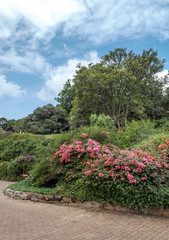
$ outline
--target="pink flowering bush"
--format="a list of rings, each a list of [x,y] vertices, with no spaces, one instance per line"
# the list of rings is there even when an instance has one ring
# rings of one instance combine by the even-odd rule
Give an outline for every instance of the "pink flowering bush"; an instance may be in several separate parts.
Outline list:
[[[91,171],[99,176],[103,178],[103,177],[113,179],[113,181],[124,181],[128,184],[140,184],[143,182],[150,182],[155,185],[156,184],[160,184],[166,181],[166,174],[169,168],[169,167],[165,160],[161,161],[147,153],[148,152],[143,152],[139,150],[130,151],[126,150],[118,150],[118,157],[115,156],[113,152],[107,153],[109,154],[103,155],[100,159],[92,160],[88,166],[88,170],[84,173],[87,175],[91,173]]]
[[[164,136],[164,137],[161,136],[149,142],[148,144],[140,146],[137,148],[143,151],[147,151],[148,152],[154,156],[160,160],[158,161],[166,161],[164,162],[169,163],[169,138]]]
[[[71,145],[63,144],[53,157],[53,164],[55,167],[57,179],[59,175],[61,182],[65,181],[66,183],[64,191],[68,191],[70,195],[76,197],[81,200],[94,200],[102,202],[118,203],[125,206],[129,206],[136,209],[155,206],[168,207],[169,203],[168,172],[169,168],[166,155],[160,158],[149,153],[139,150],[139,149],[131,151],[127,150],[121,150],[113,145],[111,144],[103,145],[91,139],[89,139],[82,141],[73,140]]]
[[[72,144],[69,145],[63,144],[53,157],[53,162],[54,166],[56,163],[56,174],[62,175],[62,176],[66,181],[70,181],[81,178],[84,174],[84,170],[92,160],[101,159],[111,152],[112,149],[119,149],[112,145],[111,144],[108,146],[99,144],[99,143],[91,139],[89,139],[84,141],[79,141],[73,140]],[[92,171],[94,170],[89,170]]]

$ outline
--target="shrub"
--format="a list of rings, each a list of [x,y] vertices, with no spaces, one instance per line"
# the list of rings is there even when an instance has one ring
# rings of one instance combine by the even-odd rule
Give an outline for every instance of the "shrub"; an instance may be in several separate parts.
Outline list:
[[[55,168],[52,160],[48,158],[41,161],[40,163],[36,164],[35,165],[32,172],[31,177],[30,177],[33,182],[34,186],[42,187],[43,186],[51,187],[56,185],[60,179],[59,178],[59,174],[56,175],[55,173],[56,169]]]
[[[126,125],[124,130],[119,131],[115,134],[114,135],[110,134],[110,136],[108,139],[110,142],[120,147],[121,148],[132,148],[133,145],[139,142],[158,131],[159,130],[155,130],[154,125],[156,125],[152,122],[148,120],[144,120],[136,121],[134,120],[129,123],[126,122]]]
[[[97,115],[95,114],[91,114],[89,121],[90,121],[90,125],[93,126],[97,126],[104,129],[115,131],[115,123],[113,119],[108,115],[107,116],[104,114]]]
[[[143,151],[147,151],[148,152],[157,158],[162,161],[166,161],[169,165],[169,137],[167,136],[156,136],[150,141],[146,144],[138,146],[138,150],[139,149]]]
[[[91,139],[84,142],[79,141],[75,141],[70,145],[63,144],[53,157],[57,172],[61,177],[63,181],[67,182],[66,186],[69,186],[70,190],[74,189],[73,193],[77,198],[81,198],[81,200],[96,200],[102,202],[118,203],[124,206],[129,206],[135,209],[139,209],[156,206],[165,207],[169,207],[168,170],[168,166],[165,158],[161,160],[149,154],[149,153],[138,150],[131,151],[125,150],[121,150],[110,144],[102,145]],[[80,189],[80,195],[79,196],[79,188]]]
[[[0,163],[0,179],[8,179],[8,170],[9,162],[5,161],[4,161]]]
[[[22,179],[22,174],[28,174],[32,168],[36,161],[36,157],[31,155],[25,155],[27,156],[22,156],[18,158],[17,158],[9,164],[9,168],[8,169],[9,175],[12,180],[15,180]]]
[[[164,131],[169,131],[169,120],[166,118],[162,118],[158,120],[154,120],[155,126],[155,128],[159,128]]]
[[[44,137],[36,136],[32,134],[13,134],[5,138],[0,140],[0,160],[3,161],[12,161],[16,158],[20,156],[29,155],[36,155],[36,152],[39,147],[44,139],[46,138]]]
[[[52,163],[49,158],[44,159],[40,164],[36,166],[33,170],[32,176],[35,183],[36,184],[40,186],[46,185],[55,178],[55,182],[62,181],[72,182],[82,176],[82,171],[84,167],[85,162],[90,158],[90,147],[94,148],[95,151],[95,149],[94,145],[98,143],[89,139],[90,140],[85,140],[81,141],[73,140],[71,144],[69,145],[65,144],[61,145],[60,150],[56,152],[56,153],[53,158]],[[45,174],[46,174],[50,176],[51,174],[51,179],[50,181],[50,177],[46,177]],[[62,158],[59,157],[62,155]],[[71,158],[71,161],[68,160]],[[45,173],[45,169],[47,169],[46,171]]]
[[[84,133],[87,134],[87,137],[93,139],[98,142],[103,144],[109,142],[109,136],[110,134],[114,135],[115,133],[111,131],[109,131],[106,129],[99,127],[95,125],[96,126],[85,127],[81,127],[74,131],[71,136],[72,136],[72,137],[69,142],[71,142],[72,139],[83,140],[83,136],[80,134]]]

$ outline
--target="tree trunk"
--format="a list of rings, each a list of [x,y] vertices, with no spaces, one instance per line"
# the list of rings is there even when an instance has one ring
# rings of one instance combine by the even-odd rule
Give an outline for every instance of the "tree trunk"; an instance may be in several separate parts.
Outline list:
[[[119,122],[118,119],[117,119],[115,114],[113,112],[113,118],[115,122],[118,129],[119,130],[121,130],[121,127]]]

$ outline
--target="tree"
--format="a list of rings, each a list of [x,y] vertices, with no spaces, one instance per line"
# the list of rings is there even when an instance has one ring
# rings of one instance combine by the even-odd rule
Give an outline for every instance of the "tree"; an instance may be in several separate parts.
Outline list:
[[[5,130],[10,127],[13,127],[15,122],[15,119],[13,119],[7,120],[7,119],[3,117],[1,118],[0,119],[0,129],[1,127],[4,131]]]
[[[13,127],[15,132],[18,133],[26,131],[25,130],[25,118],[20,119],[16,120]]]
[[[2,117],[0,119],[0,128],[2,128],[4,130],[6,127],[8,123],[8,120],[6,118]]]
[[[165,61],[158,60],[157,52],[151,49],[147,51],[144,50],[141,55],[136,54],[131,51],[127,54],[126,49],[117,49],[102,57],[101,63],[93,65],[91,63],[88,67],[80,66],[73,80],[76,90],[76,97],[73,103],[73,107],[70,113],[71,124],[77,125],[89,123],[89,118],[92,113],[97,114],[103,113],[112,117],[114,120],[119,130],[125,121],[130,119],[133,114],[138,119],[146,116],[146,112],[153,100],[150,96],[150,92],[153,92],[159,86],[163,87],[164,83],[160,85],[160,81],[157,77],[158,72],[162,71]]]
[[[33,111],[33,114],[30,114],[26,117],[25,122],[25,130],[28,132],[38,134],[45,134],[60,133],[66,126],[67,128],[68,123],[66,119],[65,113],[63,109],[59,106],[56,106],[56,107],[51,104],[49,104],[42,107],[39,107]]]
[[[75,86],[71,84],[71,80],[67,80],[67,81],[64,85],[63,90],[59,93],[57,98],[54,99],[59,102],[61,106],[66,112],[67,116],[68,116],[72,108],[72,102],[74,99],[76,95]]]

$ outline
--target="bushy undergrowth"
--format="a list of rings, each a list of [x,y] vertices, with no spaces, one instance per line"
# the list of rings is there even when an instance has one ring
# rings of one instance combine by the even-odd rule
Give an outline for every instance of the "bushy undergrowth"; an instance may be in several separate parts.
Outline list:
[[[40,147],[45,140],[46,138],[45,137],[31,134],[11,134],[9,135],[5,133],[7,132],[2,132],[3,136],[1,136],[0,141],[0,179],[18,180],[23,178],[22,175],[24,173],[29,173],[29,171],[33,169],[32,168],[35,162],[35,158],[30,156],[37,156],[37,152],[38,152]]]
[[[57,135],[48,136],[48,137],[29,134],[13,134],[7,137],[3,134],[0,138],[0,178],[15,180],[21,179],[22,174],[26,172],[30,174],[29,181],[36,187],[54,187],[58,186],[59,192],[65,196],[70,196],[75,197],[80,200],[96,200],[104,203],[109,202],[113,204],[118,203],[124,206],[129,206],[136,209],[141,209],[147,207],[159,206],[163,208],[169,207],[169,178],[168,174],[169,140],[169,134],[162,128],[156,130],[155,124],[149,121],[134,121],[126,125],[126,129],[119,131],[110,131],[106,128],[101,128],[97,126],[82,127],[73,132]],[[25,161],[29,155],[36,156],[33,162]],[[154,135],[154,140],[146,140],[146,139]],[[162,137],[164,131],[164,137]]]
[[[10,179],[15,180],[19,180],[23,179],[23,174],[27,174],[32,170],[34,163],[35,165],[36,160],[36,156],[32,155],[25,155],[27,156],[22,156],[18,158],[17,158],[8,165],[7,172],[10,177]]]
[[[0,179],[3,179],[6,180],[4,179],[8,180],[9,179],[9,175],[8,171],[9,163],[8,161],[2,161],[4,162],[0,162]]]
[[[25,133],[27,134],[12,134],[9,136],[2,139],[1,138],[0,145],[0,161],[11,161],[15,159],[17,157],[27,155],[35,155],[36,153],[36,151],[41,143],[41,142],[46,138],[41,136]]]

